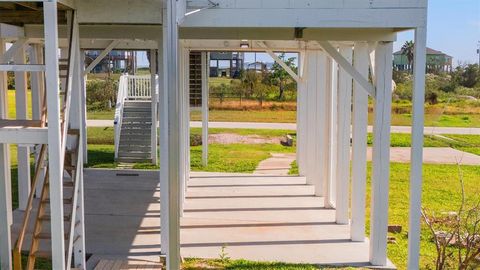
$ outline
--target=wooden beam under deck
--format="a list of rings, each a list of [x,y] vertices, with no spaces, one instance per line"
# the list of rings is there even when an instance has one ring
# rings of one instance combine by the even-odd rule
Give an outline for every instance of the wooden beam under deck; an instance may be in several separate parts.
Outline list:
[[[0,9],[0,23],[4,23],[16,25],[35,24],[43,24],[43,10],[12,10]],[[66,18],[64,10],[58,10],[58,20],[59,24],[66,24]]]

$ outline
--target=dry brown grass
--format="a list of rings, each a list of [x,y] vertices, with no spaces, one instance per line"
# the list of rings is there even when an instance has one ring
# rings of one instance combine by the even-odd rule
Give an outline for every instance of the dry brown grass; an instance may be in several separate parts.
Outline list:
[[[240,99],[231,99],[220,102],[219,99],[210,99],[209,106],[211,110],[232,110],[236,111],[265,110],[271,110],[276,111],[274,110],[291,111],[296,111],[296,106],[297,106],[296,102],[292,101],[264,101],[262,105],[256,100],[251,100],[243,99],[241,102]]]

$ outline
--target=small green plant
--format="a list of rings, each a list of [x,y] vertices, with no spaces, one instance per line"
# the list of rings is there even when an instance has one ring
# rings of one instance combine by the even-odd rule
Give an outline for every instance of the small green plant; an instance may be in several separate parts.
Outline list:
[[[223,245],[222,246],[220,252],[219,257],[222,262],[223,263],[227,263],[229,262],[231,258],[228,255],[227,250],[226,252],[227,245],[225,244]]]

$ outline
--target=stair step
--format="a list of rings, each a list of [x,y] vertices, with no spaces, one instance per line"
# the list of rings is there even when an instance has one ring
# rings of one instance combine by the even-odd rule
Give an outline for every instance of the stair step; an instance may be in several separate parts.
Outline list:
[[[46,259],[51,258],[51,252],[43,251],[35,251],[37,252],[33,253],[33,256],[38,258],[42,258]]]
[[[68,134],[71,135],[77,135],[77,137],[80,133],[80,130],[78,129],[68,129]]]
[[[137,115],[147,116],[151,116],[151,110],[146,108],[124,108],[123,115]]]
[[[51,219],[51,218],[50,214],[44,214],[43,216],[39,217],[40,220],[45,221],[50,221]],[[68,214],[64,216],[64,221],[70,221],[71,216],[72,215]]]
[[[73,200],[72,198],[64,198],[63,201],[64,204],[72,204]],[[47,204],[51,203],[50,202],[50,200],[48,197],[46,200],[45,198],[42,202],[42,203]]]
[[[152,161],[151,158],[134,158],[124,157],[120,157],[116,160],[119,162],[130,163],[138,163],[142,162],[149,163]]]
[[[150,144],[151,138],[143,133],[132,133],[126,130],[125,129],[125,133],[122,129],[122,132],[120,136],[120,144],[124,144],[122,143],[124,142],[128,144],[132,144],[132,142],[148,142],[148,144]]]
[[[150,154],[151,152],[151,150],[149,146],[138,146],[130,147],[124,146],[126,147],[119,147],[119,153],[146,153]]]
[[[125,140],[122,140],[119,146],[119,148],[123,146],[124,147],[130,147],[128,146],[136,147],[150,147],[150,140],[129,140],[123,139]]]
[[[121,132],[127,134],[134,133],[132,134],[138,135],[148,136],[151,132],[151,125],[145,126],[142,128],[143,127],[138,127],[138,124],[130,124],[122,126]]]
[[[151,132],[148,131],[150,130],[138,129],[134,129],[126,128],[121,130],[121,135],[131,135],[149,137]]]
[[[46,240],[51,239],[51,233],[40,233],[36,234],[34,238],[38,239],[42,239]],[[68,239],[69,235],[68,233],[64,233],[65,240],[66,239]]]
[[[150,113],[151,115],[151,108],[149,107],[124,107],[123,112],[126,113]]]
[[[147,107],[151,108],[151,101],[127,101],[124,103],[124,107],[127,108],[137,107],[137,108],[141,107],[145,108]]]
[[[70,170],[75,170],[76,167],[72,165],[68,164],[64,164],[64,169],[67,170],[72,171]]]
[[[121,159],[123,157],[130,158],[150,158],[150,153],[140,152],[121,152],[119,151],[118,155]]]
[[[122,120],[122,124],[124,125],[128,123],[136,124],[135,123],[150,125],[152,124],[152,121],[153,120],[142,117],[124,117]]]
[[[152,125],[148,125],[134,124],[130,124],[122,126],[122,132],[125,131],[143,131],[147,130],[149,134],[150,133]]]

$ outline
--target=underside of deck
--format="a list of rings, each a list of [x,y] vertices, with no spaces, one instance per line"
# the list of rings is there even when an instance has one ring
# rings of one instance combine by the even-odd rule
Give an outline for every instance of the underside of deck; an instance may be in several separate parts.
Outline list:
[[[233,259],[243,259],[259,261],[275,261],[301,263],[369,266],[369,242],[350,242],[349,225],[335,225],[335,210],[323,208],[323,198],[314,196],[314,187],[306,185],[304,177],[283,177],[243,174],[192,173],[186,198],[184,215],[181,220],[181,252],[183,257],[219,258],[223,246],[225,254]],[[158,172],[148,171],[85,170],[85,202],[86,242],[87,254],[92,254],[88,263],[89,268],[93,268],[100,260],[158,260],[160,252],[160,214]],[[19,223],[22,211],[15,211],[15,224]]]

